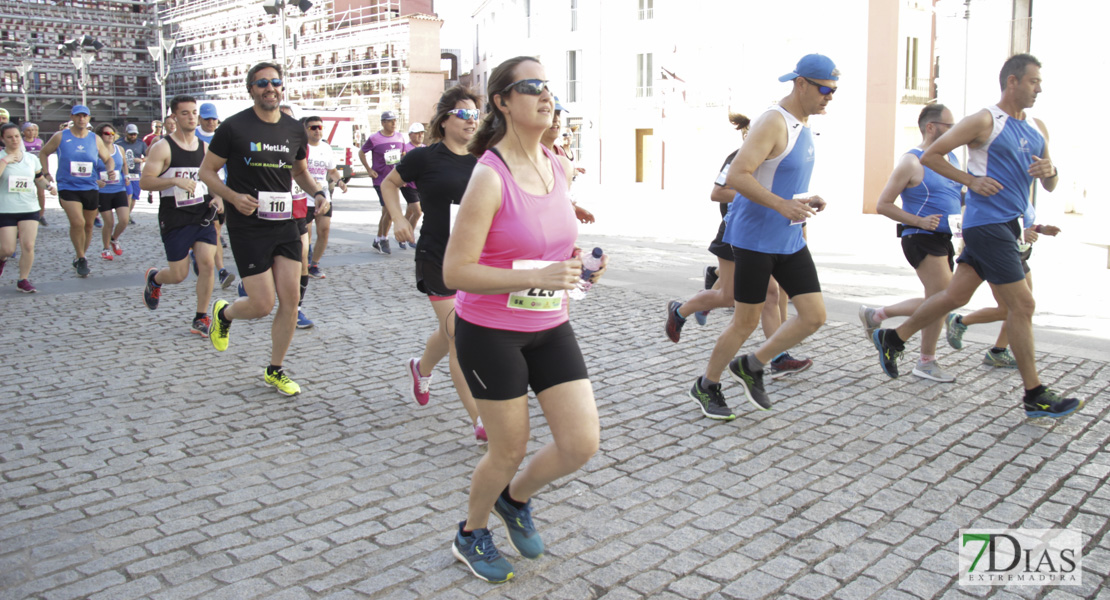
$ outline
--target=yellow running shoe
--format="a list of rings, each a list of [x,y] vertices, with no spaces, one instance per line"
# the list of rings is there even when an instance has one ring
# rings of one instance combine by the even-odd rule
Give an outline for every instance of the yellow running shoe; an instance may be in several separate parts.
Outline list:
[[[267,369],[264,373],[265,383],[275,387],[282,395],[291,396],[299,394],[301,390],[299,385],[288,378],[283,369],[280,369],[271,375]]]
[[[218,317],[220,310],[229,305],[228,301],[220,299],[215,301],[211,310],[212,322],[209,334],[209,338],[214,348],[218,351],[225,351],[229,343],[229,333],[230,323],[225,325]]]

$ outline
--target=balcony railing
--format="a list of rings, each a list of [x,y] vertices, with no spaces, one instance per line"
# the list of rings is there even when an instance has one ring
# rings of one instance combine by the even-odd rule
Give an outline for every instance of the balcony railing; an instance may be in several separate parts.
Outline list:
[[[925,104],[934,98],[932,80],[929,78],[914,78],[910,77],[905,80],[905,86],[902,90],[902,97],[901,102],[904,104]]]

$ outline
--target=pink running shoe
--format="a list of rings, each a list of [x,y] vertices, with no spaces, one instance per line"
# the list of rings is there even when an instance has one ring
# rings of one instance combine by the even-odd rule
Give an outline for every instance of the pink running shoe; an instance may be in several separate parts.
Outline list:
[[[31,283],[28,279],[22,279],[17,282],[17,287],[21,292],[26,293],[35,293],[37,290]]]
[[[479,416],[474,427],[474,431],[477,444],[481,446],[488,444],[488,438],[484,426],[480,417]]]
[[[412,380],[411,395],[412,399],[422,406],[426,405],[429,401],[429,390],[431,375],[425,377],[420,375],[419,364],[419,359],[411,357],[408,364],[410,376]]]
[[[107,249],[103,249],[101,253],[101,258],[109,261],[114,260],[114,256],[111,250]]]

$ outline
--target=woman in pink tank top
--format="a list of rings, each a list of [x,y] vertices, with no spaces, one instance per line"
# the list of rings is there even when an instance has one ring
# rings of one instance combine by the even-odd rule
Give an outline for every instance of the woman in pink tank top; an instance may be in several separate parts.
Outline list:
[[[459,524],[451,552],[479,578],[496,583],[513,577],[513,566],[499,554],[487,526],[491,511],[505,523],[510,544],[525,558],[538,558],[545,547],[532,521],[530,498],[547,484],[579,469],[598,450],[599,421],[592,389],[581,352],[568,320],[566,290],[573,289],[583,271],[575,246],[577,224],[567,191],[572,172],[569,162],[541,146],[541,134],[551,126],[554,104],[542,64],[529,57],[517,57],[501,64],[490,74],[485,116],[468,149],[479,158],[462,201],[446,252],[443,271],[446,285],[457,289],[455,339],[459,362],[487,432],[490,446],[473,473],[466,519]],[[535,392],[554,440],[537,452],[523,471],[518,472],[529,438],[528,387]]]

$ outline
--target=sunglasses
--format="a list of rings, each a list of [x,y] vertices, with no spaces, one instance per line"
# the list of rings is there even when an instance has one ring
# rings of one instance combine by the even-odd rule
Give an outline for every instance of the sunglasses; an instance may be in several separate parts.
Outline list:
[[[820,94],[826,96],[834,94],[838,88],[826,86],[818,83],[808,78],[803,77],[808,83],[817,88]]]
[[[270,85],[276,88],[280,88],[283,84],[283,80],[279,78],[275,78],[273,79],[260,79],[253,82],[252,81],[252,85],[260,89],[263,89]]]
[[[323,129],[323,125],[312,125],[308,127],[309,130],[314,131],[319,131]]]
[[[503,89],[500,93],[504,94],[511,90],[515,91],[518,93],[526,95],[539,96],[546,90],[548,90],[547,81],[536,79],[525,79],[510,84]]]
[[[116,134],[113,132],[102,132],[102,134],[100,135],[107,137],[114,137]]]
[[[455,109],[447,112],[449,114],[466,121],[479,119],[480,111],[476,109]]]

